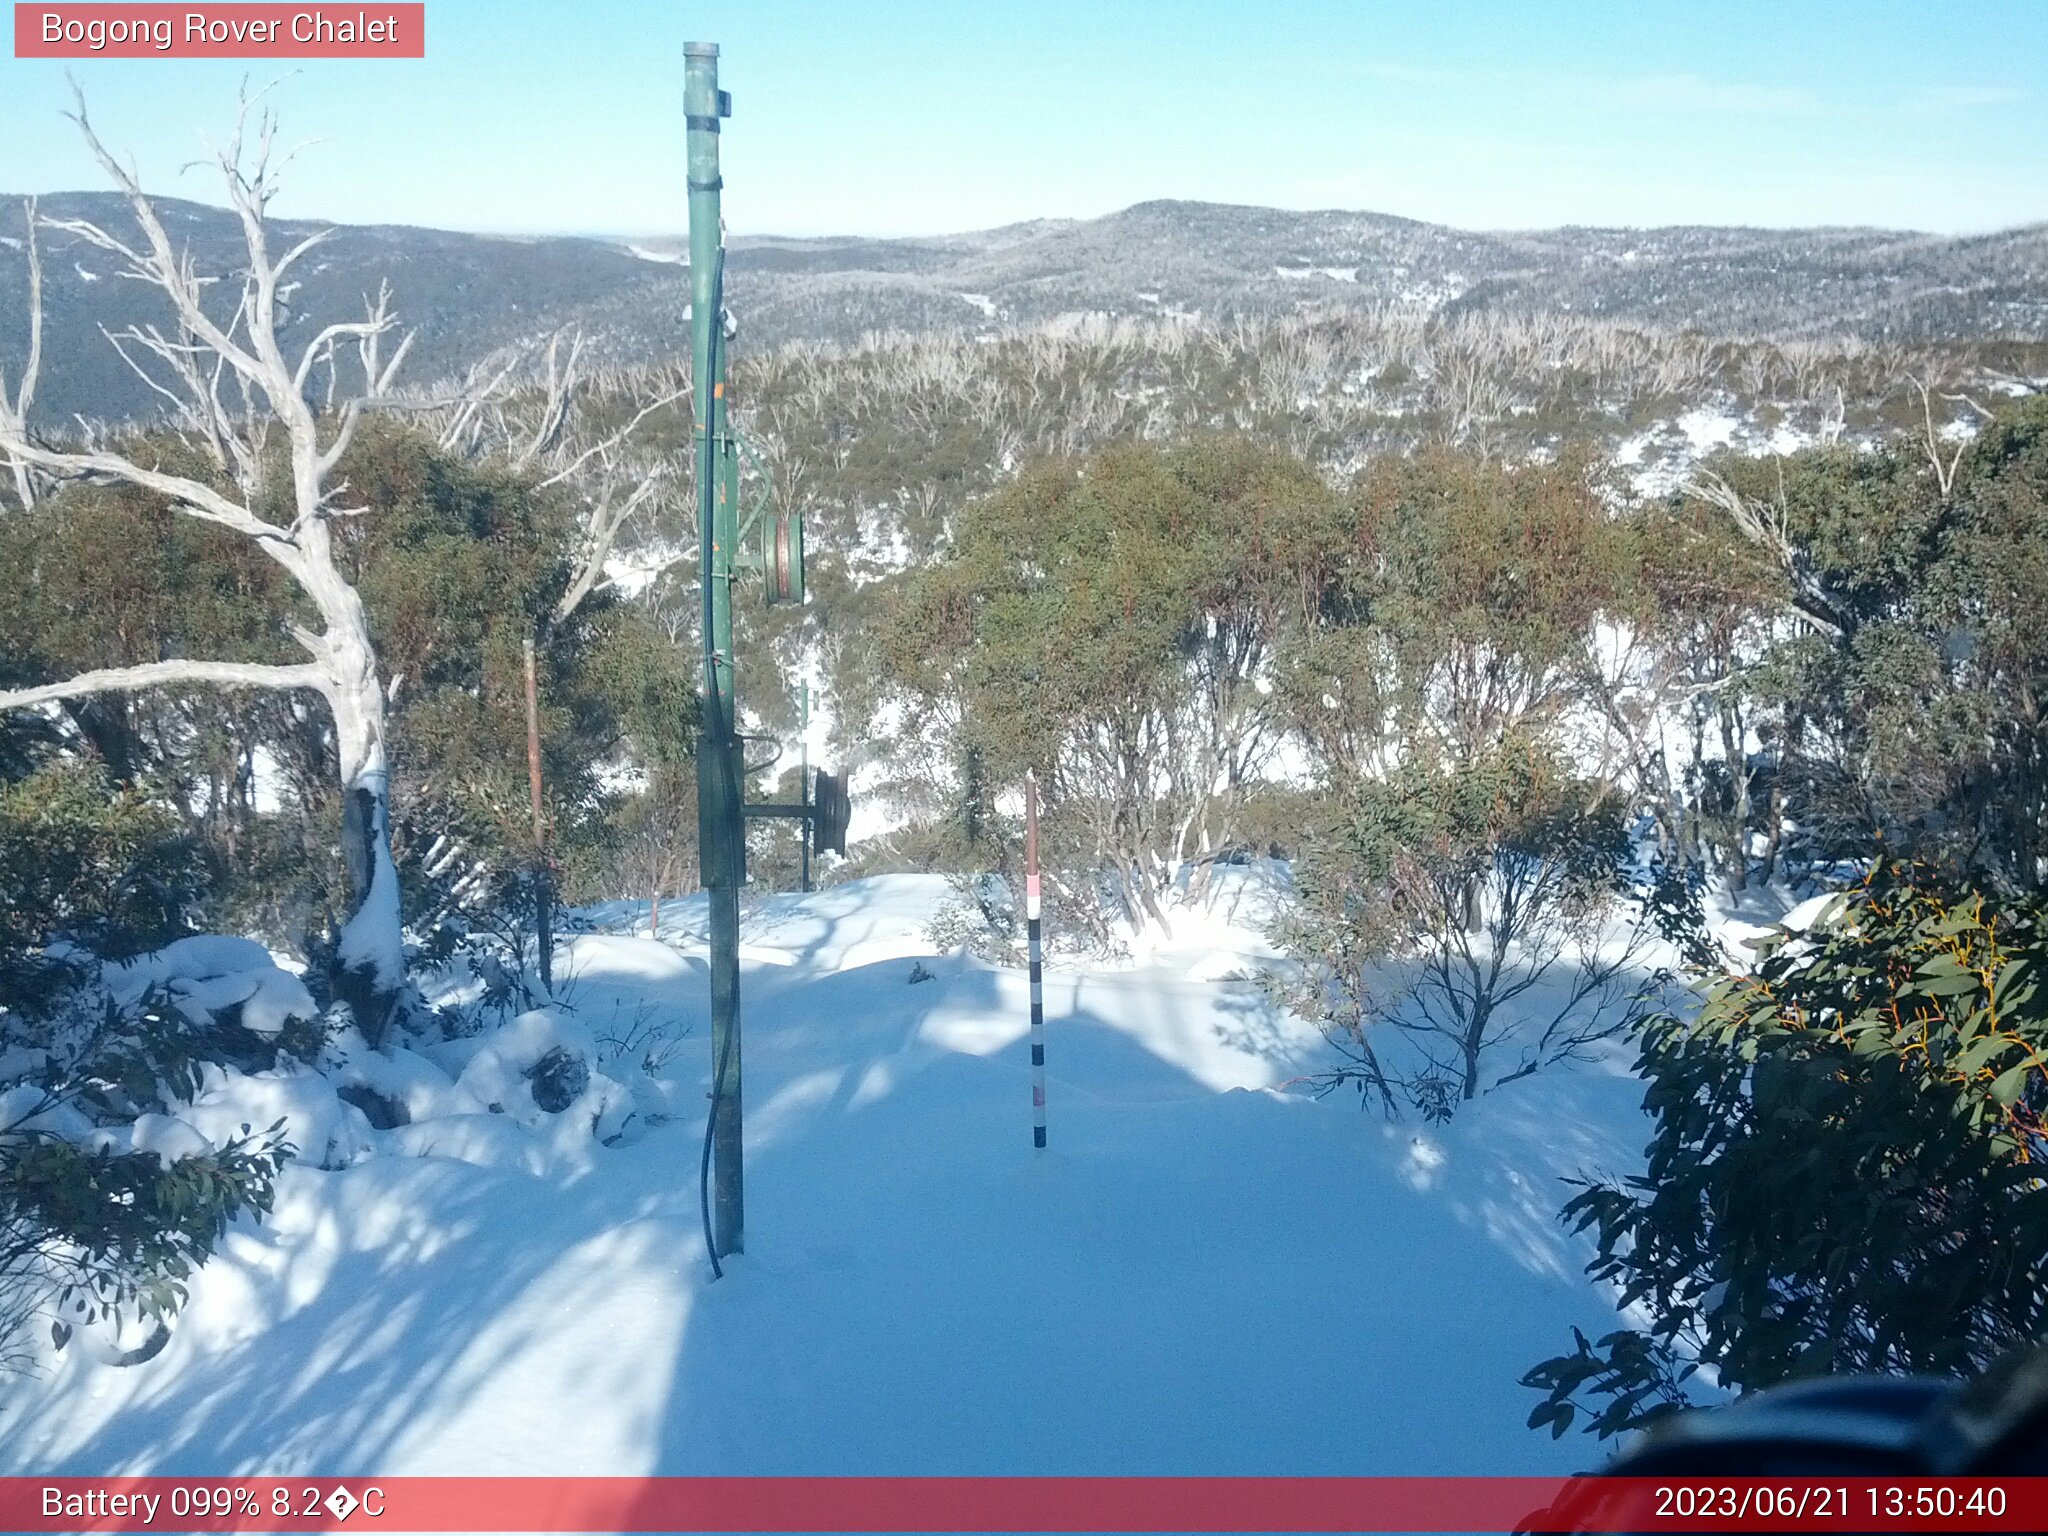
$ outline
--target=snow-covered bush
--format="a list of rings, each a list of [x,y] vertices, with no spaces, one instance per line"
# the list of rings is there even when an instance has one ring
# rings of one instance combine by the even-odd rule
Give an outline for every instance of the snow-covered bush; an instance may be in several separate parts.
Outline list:
[[[0,1053],[0,1358],[22,1354],[22,1330],[37,1314],[50,1314],[52,1341],[61,1349],[82,1325],[108,1342],[143,1331],[142,1355],[160,1346],[189,1276],[239,1214],[268,1210],[276,1174],[294,1148],[285,1116],[246,1112],[208,1119],[192,1111],[211,1080],[236,1071],[218,1058],[289,1060],[280,1038],[318,1039],[309,997],[256,946],[263,965],[232,971],[226,962],[251,958],[231,941],[189,940],[133,962],[102,967],[81,952],[57,946],[38,959],[47,988],[52,973],[66,978],[37,1012],[0,1012],[9,1048]],[[103,1352],[118,1360],[136,1353],[111,1347]]]
[[[175,818],[130,789],[114,790],[97,767],[57,762],[0,785],[0,1364],[21,1363],[29,1322],[46,1313],[59,1346],[82,1326],[112,1337],[140,1325],[159,1343],[162,1323],[182,1300],[182,1282],[238,1213],[268,1209],[274,1178],[290,1149],[277,1124],[239,1121],[210,1138],[177,1113],[213,1061],[272,1062],[284,1050],[312,1048],[319,1036],[310,996],[259,947],[240,940],[183,939],[143,954],[180,929],[195,897],[194,859]],[[137,957],[103,964],[100,955]]]
[[[598,1044],[584,1028],[557,1013],[537,1009],[526,1012],[483,1038],[455,1084],[492,1113],[501,1113],[531,1129],[547,1128],[558,1122],[607,1142],[618,1139],[637,1106],[634,1094],[623,1084],[599,1070]]]

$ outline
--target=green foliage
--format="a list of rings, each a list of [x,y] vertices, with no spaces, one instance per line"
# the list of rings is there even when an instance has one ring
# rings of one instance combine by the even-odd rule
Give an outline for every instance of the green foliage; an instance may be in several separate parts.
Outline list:
[[[0,517],[0,580],[10,599],[0,611],[0,678],[11,684],[41,682],[90,670],[187,657],[266,663],[303,661],[285,626],[310,619],[287,577],[250,542],[193,518],[178,516],[158,499],[130,488],[72,484],[41,500],[33,512]],[[308,731],[304,697],[196,687],[90,697],[61,703],[59,732],[99,759],[115,783],[144,790],[157,805],[176,809],[194,835],[193,856],[216,891],[229,865],[241,863],[251,838],[272,843],[254,828],[252,752],[269,747],[302,794],[318,805],[317,731]],[[149,436],[120,445],[143,462],[210,483],[219,478],[209,460],[175,438]],[[281,861],[302,867],[318,856],[318,840],[291,848]],[[0,728],[18,730],[25,716],[17,711]]]
[[[550,849],[573,883],[610,857],[612,796],[603,785],[602,769],[632,754],[645,764],[684,760],[695,706],[687,660],[639,614],[595,592],[565,621],[554,620],[582,535],[567,498],[536,492],[511,472],[452,459],[416,435],[383,425],[362,432],[345,468],[353,489],[374,511],[348,527],[344,566],[362,591],[385,672],[401,679],[392,713],[395,795],[406,849],[424,849],[444,837],[460,841],[467,862],[507,863],[532,856],[523,647],[537,638],[536,668]],[[412,916],[428,911],[441,893],[415,880],[407,895]]]
[[[113,788],[101,766],[58,760],[15,782],[0,784],[0,1020],[8,1009],[30,1005],[51,983],[42,947],[60,937],[115,958],[155,947],[182,932],[197,897],[192,843],[177,818],[132,788]]]
[[[164,1163],[153,1154],[118,1151],[119,1128],[196,1093],[203,1061],[224,1059],[269,1066],[281,1044],[308,1054],[318,1046],[317,1030],[295,1024],[286,1039],[260,1039],[230,1022],[201,1028],[152,996],[127,1009],[115,1007],[99,981],[99,956],[122,956],[158,946],[182,932],[199,892],[194,844],[179,818],[132,787],[113,786],[103,766],[59,759],[0,789],[0,1052],[12,1065],[0,1085],[0,1364],[17,1355],[21,1328],[40,1311],[57,1308],[60,1345],[73,1322],[105,1315],[162,1321],[183,1301],[182,1283],[239,1211],[268,1209],[274,1175],[289,1151],[274,1134],[243,1138],[211,1154]],[[92,1127],[113,1127],[110,1142],[96,1142]]]
[[[1274,740],[1275,709],[1255,683],[1290,611],[1299,610],[1305,570],[1342,536],[1336,500],[1305,465],[1234,439],[1201,439],[1170,450],[1140,443],[1111,446],[1087,460],[1044,461],[961,513],[947,558],[902,583],[879,634],[886,669],[933,723],[952,727],[941,762],[948,775],[965,753],[975,766],[967,791],[979,799],[1035,770],[1076,845],[1058,856],[1068,870],[1107,870],[1135,921],[1160,920],[1158,879],[1193,854],[1232,846],[1246,797]],[[963,828],[986,817],[966,805],[957,811]]]
[[[1632,953],[1603,955],[1597,941],[1622,892],[1623,802],[1610,783],[1583,780],[1565,768],[1557,725],[1581,696],[1586,654],[1597,622],[1635,602],[1637,530],[1609,514],[1583,461],[1510,467],[1443,451],[1371,464],[1351,489],[1342,538],[1322,544],[1302,566],[1305,623],[1290,628],[1276,655],[1275,685],[1319,786],[1293,854],[1299,901],[1275,936],[1307,969],[1288,1001],[1324,1026],[1348,1062],[1325,1081],[1352,1083],[1393,1110],[1402,1098],[1439,1117],[1482,1090],[1487,1067],[1510,1041],[1520,1048],[1507,1076],[1577,1053],[1632,1018]]]
[[[228,1060],[250,1069],[273,1064],[281,1048],[309,1057],[320,1043],[317,1027],[295,1022],[284,1039],[258,1038],[230,1021],[199,1027],[153,996],[117,1009],[96,983],[96,962],[50,961],[32,967],[34,991],[18,987],[0,1014],[0,1053],[33,1066],[0,1087],[0,1371],[26,1361],[23,1329],[40,1315],[52,1319],[52,1339],[61,1349],[76,1323],[104,1319],[166,1324],[185,1298],[184,1282],[237,1216],[269,1211],[276,1174],[293,1151],[275,1125],[207,1152],[164,1160],[154,1152],[124,1150],[128,1128],[197,1094],[206,1062]],[[30,972],[25,955],[0,952],[0,971]]]
[[[1524,1381],[1547,1395],[1532,1425],[1577,1399],[1597,1434],[1633,1427],[1684,1399],[1678,1384],[1700,1363],[1741,1392],[1795,1377],[1857,1370],[1969,1374],[2048,1329],[2048,1126],[2048,1009],[2038,983],[2048,952],[2048,909],[2038,895],[2001,901],[1918,866],[1884,862],[1815,931],[1768,942],[1753,973],[1713,980],[1697,1017],[1659,1016],[1646,1028],[1640,1065],[1656,1127],[1644,1176],[1621,1186],[1590,1185],[1565,1207],[1566,1219],[1599,1239],[1590,1271],[1656,1320],[1648,1330],[1624,1330],[1533,1368]],[[1582,1395],[1607,1399],[1595,1413]]]
[[[1313,624],[1284,658],[1280,676],[1294,714],[1326,771],[1349,774],[1420,745],[1457,756],[1472,756],[1553,715],[1569,698],[1574,665],[1597,617],[1617,604],[1628,573],[1629,540],[1600,502],[1583,461],[1508,467],[1460,454],[1436,452],[1372,463],[1351,490],[1348,540],[1318,563]]]
[[[1854,858],[1877,838],[1894,852],[1964,863],[2013,888],[2030,887],[2048,870],[2048,721],[2040,702],[2048,685],[2048,400],[2037,397],[2006,407],[1962,454],[1946,490],[1924,448],[1901,446],[1874,453],[1819,449],[1776,464],[1732,461],[1721,467],[1732,486],[1783,530],[1786,552],[1779,564],[1783,606],[1819,621],[1818,632],[1774,638],[1758,679],[1775,692],[1791,818],[1804,827],[1819,858]]]
[[[431,848],[453,874],[530,857],[522,641],[535,635],[552,850],[571,889],[600,881],[618,852],[606,768],[685,761],[695,700],[687,659],[638,612],[597,591],[565,622],[552,622],[583,539],[573,503],[502,469],[466,463],[389,420],[366,422],[340,472],[362,514],[335,522],[338,558],[363,595],[383,672],[398,683],[390,716],[399,859],[417,877]],[[189,833],[193,885],[212,923],[301,945],[346,907],[345,876],[334,850],[339,811],[331,730],[317,698],[196,687],[110,695],[65,704],[61,735],[99,760],[114,783],[177,819]],[[0,680],[29,682],[185,655],[266,663],[304,659],[288,628],[310,620],[285,574],[256,547],[135,491],[74,485],[0,524],[0,577],[12,599],[0,618]],[[144,459],[205,480],[215,474],[205,459],[175,439],[142,438],[124,446]],[[33,741],[12,715],[0,751],[22,769],[53,744]],[[447,899],[446,885],[416,877],[407,884],[408,914],[417,918]],[[272,809],[258,793],[259,774],[269,778],[282,804]]]
[[[166,1325],[186,1299],[185,1281],[212,1252],[235,1217],[271,1210],[277,1173],[293,1151],[274,1124],[264,1133],[240,1137],[210,1154],[165,1161],[153,1153],[94,1149],[54,1136],[20,1129],[7,1133],[0,1168],[0,1361],[19,1348],[16,1332],[39,1310],[51,1313],[51,1338],[61,1349],[78,1323],[116,1318]]]

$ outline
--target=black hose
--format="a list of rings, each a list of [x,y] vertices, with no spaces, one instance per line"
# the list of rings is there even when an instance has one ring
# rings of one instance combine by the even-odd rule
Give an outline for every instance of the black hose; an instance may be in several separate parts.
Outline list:
[[[700,1206],[705,1244],[715,1281],[723,1276],[712,1228],[709,1175],[716,1119],[721,1101],[733,1034],[729,1030],[715,1065],[710,1107],[700,1161]]]

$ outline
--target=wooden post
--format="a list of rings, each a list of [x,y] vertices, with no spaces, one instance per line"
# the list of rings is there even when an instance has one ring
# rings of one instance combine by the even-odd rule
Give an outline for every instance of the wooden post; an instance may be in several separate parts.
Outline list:
[[[1026,913],[1029,954],[1030,1021],[1034,1147],[1044,1149],[1047,1144],[1042,980],[1041,895],[1038,836],[1038,802],[1035,775],[1027,773]]]
[[[540,973],[544,988],[552,995],[552,894],[547,845],[537,693],[537,667],[535,639],[529,634],[523,641],[524,678],[529,784],[533,839],[533,875],[536,907],[536,935]]]
[[[810,780],[808,762],[808,724],[809,716],[808,681],[800,682],[800,800],[807,811],[811,804]],[[808,814],[799,819],[801,857],[800,892],[807,893],[811,890],[811,851],[813,832],[813,819]]]

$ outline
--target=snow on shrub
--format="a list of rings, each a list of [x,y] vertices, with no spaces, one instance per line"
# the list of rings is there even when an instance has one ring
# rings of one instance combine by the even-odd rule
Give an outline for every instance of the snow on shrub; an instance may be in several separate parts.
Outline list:
[[[380,1052],[370,1047],[358,1028],[349,1023],[329,1036],[314,1064],[348,1097],[362,1107],[365,1096],[374,1099],[390,1117],[390,1127],[449,1117],[485,1113],[485,1105],[470,1092],[460,1087],[448,1071],[426,1056],[400,1046],[390,1046]]]
[[[340,1098],[334,1083],[308,1065],[289,1060],[272,1070],[249,1074],[219,1063],[205,1063],[200,1070],[200,1088],[189,1103],[177,1107],[178,1116],[219,1146],[255,1128],[283,1122],[281,1133],[303,1161],[328,1170],[345,1167],[372,1153],[377,1139],[365,1112]]]
[[[140,1115],[128,1129],[127,1150],[136,1153],[148,1153],[156,1155],[162,1168],[168,1170],[173,1162],[186,1158],[210,1156],[216,1149],[214,1142],[185,1119],[153,1112]]]
[[[618,1139],[637,1106],[631,1090],[597,1070],[598,1048],[588,1031],[552,1012],[532,1009],[484,1036],[456,1084],[492,1111],[502,1113],[529,1129],[542,1130],[564,1123],[582,1127],[605,1143]]]
[[[278,966],[269,951],[253,940],[216,935],[199,935],[175,941],[160,950],[105,967],[106,986],[116,1002],[125,1007],[135,1004],[152,989],[159,989],[189,1022],[205,1027],[240,1009],[234,1020],[255,1035],[276,1038],[291,1020],[311,1021],[318,1016],[317,1006],[301,980]]]

